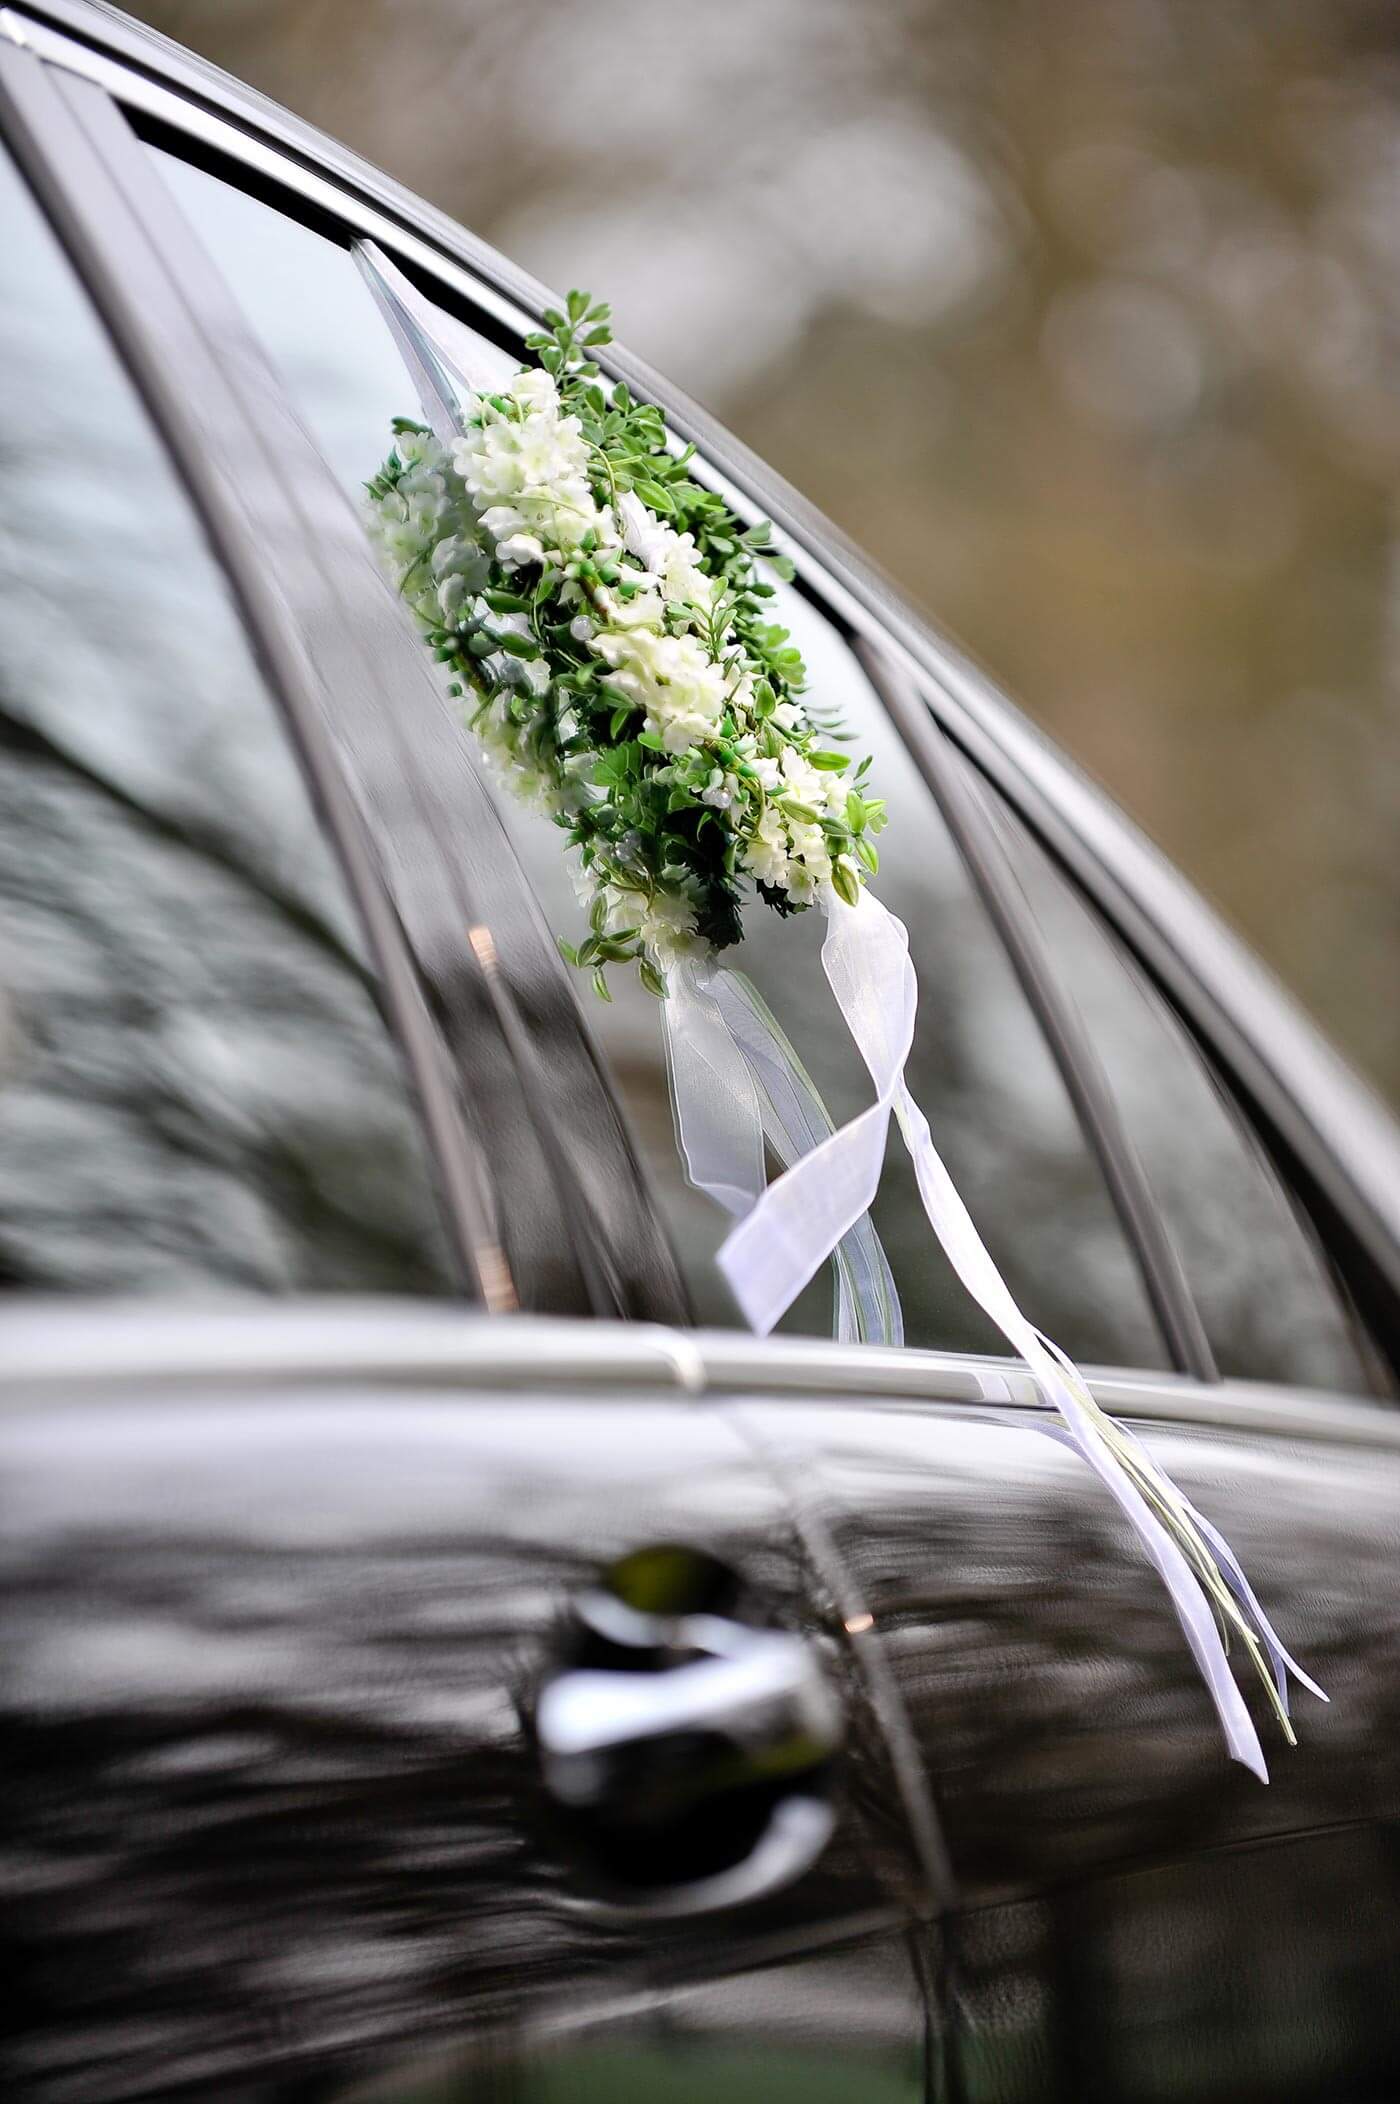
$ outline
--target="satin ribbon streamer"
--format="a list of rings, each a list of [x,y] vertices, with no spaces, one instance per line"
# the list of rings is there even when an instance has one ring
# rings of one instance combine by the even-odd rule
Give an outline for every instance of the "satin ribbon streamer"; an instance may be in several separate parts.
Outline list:
[[[1193,1525],[1215,1551],[1225,1581],[1270,1661],[1286,1721],[1286,1673],[1320,1695],[1279,1644],[1228,1546],[1187,1504],[1143,1449],[1101,1412],[1076,1369],[1024,1316],[982,1242],[933,1141],[928,1123],[906,1086],[904,1072],[913,1037],[918,992],[904,926],[866,890],[855,908],[832,897],[822,963],[839,1007],[876,1087],[874,1104],[805,1154],[771,1185],[729,1234],[717,1258],[752,1328],[765,1335],[833,1248],[870,1205],[878,1188],[891,1118],[897,1123],[913,1161],[920,1195],[932,1228],[960,1280],[1031,1370],[1044,1401],[1057,1412],[1064,1434],[1125,1514],[1164,1583],[1219,1716],[1230,1754],[1267,1782],[1267,1771],[1257,1733],[1232,1675],[1207,1591],[1178,1543]],[[1139,1480],[1178,1527],[1175,1540],[1119,1457],[1126,1456]]]

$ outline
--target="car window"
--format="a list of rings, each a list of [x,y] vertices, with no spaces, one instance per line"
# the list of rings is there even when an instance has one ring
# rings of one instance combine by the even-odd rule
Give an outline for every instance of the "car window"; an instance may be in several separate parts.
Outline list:
[[[452,1291],[445,1242],[422,1140],[399,1057],[376,1005],[375,981],[357,920],[218,571],[170,465],[75,278],[14,169],[0,161],[0,348],[0,1125],[0,1276],[8,1287],[139,1293],[319,1290]]]
[[[782,587],[777,611],[808,659],[814,691],[844,715],[855,751],[871,751],[892,822],[881,843],[880,896],[909,925],[923,1003],[910,1079],[992,1251],[1032,1317],[1085,1360],[1159,1366],[1162,1348],[1134,1262],[1036,1025],[925,788],[852,653],[832,622],[796,587]],[[390,418],[419,409],[377,309],[348,251],[217,178],[158,152],[167,180],[262,338],[327,456],[356,495],[386,450]],[[712,1258],[729,1222],[710,1202],[685,1187],[674,1143],[657,1004],[628,974],[616,973],[609,1007],[581,991],[651,1172],[701,1320],[733,1319]],[[783,922],[756,904],[747,914],[747,941],[724,960],[751,975],[805,1062],[838,1120],[869,1101],[869,1079],[842,1027],[819,965],[822,920],[814,913]],[[1005,1344],[954,1280],[926,1225],[906,1158],[894,1144],[875,1213],[900,1289],[910,1343],[1002,1353]],[[555,828],[503,798],[501,813],[555,932],[576,941],[585,933]],[[785,1327],[818,1334],[830,1328],[830,1284],[823,1275],[790,1312]],[[482,340],[481,359],[507,377],[516,360]]]
[[[1194,1041],[1115,936],[991,786],[981,790],[1062,981],[1077,1004],[1099,1053],[1123,1117],[1176,1244],[1220,1369],[1228,1375],[1369,1393],[1370,1353],[1305,1215],[1285,1188],[1248,1123]]]

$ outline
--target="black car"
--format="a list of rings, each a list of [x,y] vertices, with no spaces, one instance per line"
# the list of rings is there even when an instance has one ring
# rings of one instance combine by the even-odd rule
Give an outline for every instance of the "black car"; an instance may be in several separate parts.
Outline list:
[[[1400,1152],[1395,1128],[1248,956],[1121,817],[794,496],[654,375],[610,352],[743,513],[772,518],[798,569],[780,614],[878,764],[893,816],[879,889],[909,926],[925,998],[912,1075],[951,1167],[1016,1295],[1234,1544],[1278,1628],[1327,1689],[1263,1785],[1229,1762],[1166,1596],[1089,1471],[1048,1437],[1037,1392],[932,1253],[909,1177],[892,1160],[876,1216],[905,1303],[906,1348],[835,1343],[820,1281],[766,1341],[739,1330],[711,1259],[727,1223],[684,1185],[672,1140],[655,1003],[625,994],[585,1017],[555,943],[576,912],[552,829],[495,803],[427,656],[375,569],[353,500],[415,396],[359,263],[380,254],[509,373],[546,296],[457,226],[250,92],[102,6],[30,0],[0,11],[0,537],[0,1443],[5,1591],[0,1706],[5,2096],[85,2104],[128,2098],[662,2100],[1386,2100],[1400,2093]],[[751,930],[742,955],[842,1116],[869,1091],[817,1002],[812,942],[801,927]]]

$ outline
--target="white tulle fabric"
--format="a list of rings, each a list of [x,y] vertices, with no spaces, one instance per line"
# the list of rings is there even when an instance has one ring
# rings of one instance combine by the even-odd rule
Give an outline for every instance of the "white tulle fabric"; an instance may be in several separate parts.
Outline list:
[[[810,1155],[835,1135],[830,1116],[789,1043],[747,979],[706,962],[688,959],[671,967],[664,1011],[666,1051],[677,1146],[690,1182],[741,1222],[759,1205],[765,1189],[764,1141],[785,1169]],[[836,1275],[836,1334],[839,1340],[902,1344],[902,1316],[893,1276],[865,1206],[833,1235],[806,1275],[833,1255]]]
[[[766,1335],[816,1271],[865,1218],[879,1184],[892,1118],[912,1158],[923,1206],[935,1235],[961,1282],[1025,1362],[1058,1422],[1041,1427],[1074,1448],[1124,1513],[1165,1585],[1218,1714],[1231,1755],[1268,1780],[1257,1732],[1230,1670],[1211,1604],[1183,1553],[1104,1440],[1098,1408],[1073,1364],[1026,1319],[990,1256],[933,1142],[929,1124],[904,1081],[917,1011],[917,987],[904,926],[867,890],[855,908],[831,897],[822,963],[833,994],[873,1081],[876,1096],[867,1110],[806,1148],[775,1181],[756,1193],[755,1114],[746,1095],[754,1080],[733,1038],[726,1050],[724,1015],[694,977],[683,978],[668,1002],[668,1035],[678,1132],[691,1174],[738,1216],[717,1260],[754,1331]],[[1192,1511],[1192,1516],[1215,1550],[1227,1582],[1256,1625],[1285,1705],[1287,1672],[1320,1695],[1278,1642],[1226,1542]],[[1186,1503],[1136,1444],[1134,1456],[1173,1502]]]

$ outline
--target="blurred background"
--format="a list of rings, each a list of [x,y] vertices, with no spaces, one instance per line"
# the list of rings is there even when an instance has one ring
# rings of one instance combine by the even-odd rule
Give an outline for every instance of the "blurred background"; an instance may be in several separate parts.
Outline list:
[[[703,9],[638,0],[531,0],[138,0],[135,12],[335,134],[557,286],[581,282],[612,298],[624,339],[705,403],[845,528],[1147,827],[1260,950],[1376,1084],[1400,1100],[1400,869],[1394,815],[1400,804],[1400,520],[1400,12],[1374,0],[829,0],[708,0]]]

